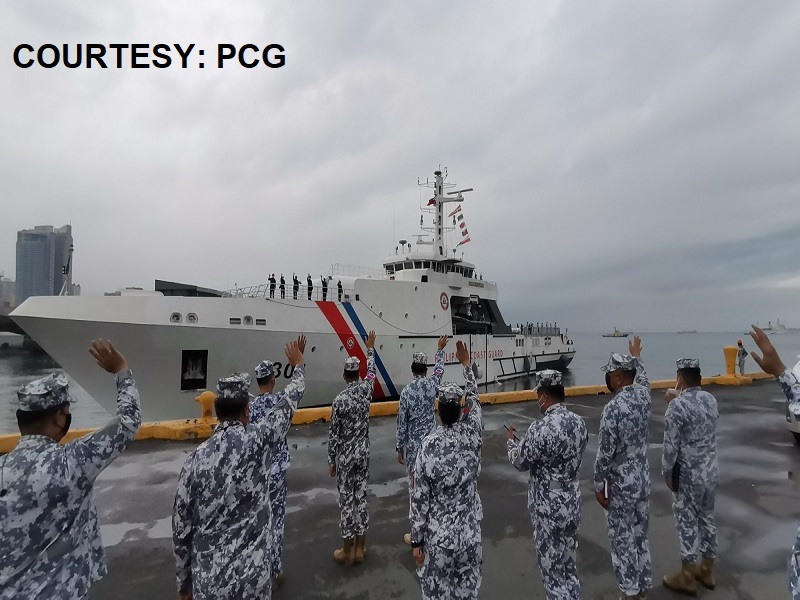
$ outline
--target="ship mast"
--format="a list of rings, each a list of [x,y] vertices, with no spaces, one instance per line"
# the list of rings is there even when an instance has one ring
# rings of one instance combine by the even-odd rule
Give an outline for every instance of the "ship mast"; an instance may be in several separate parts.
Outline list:
[[[465,189],[454,191],[450,191],[445,195],[444,189],[455,187],[455,183],[444,183],[447,176],[446,169],[444,175],[440,169],[434,172],[435,179],[432,182],[427,180],[423,183],[417,182],[422,187],[434,188],[434,196],[433,200],[435,204],[434,209],[435,216],[434,227],[434,258],[447,258],[448,251],[446,233],[455,229],[446,225],[444,213],[446,203],[462,202],[464,198],[462,194],[464,192],[472,191],[472,188]],[[424,230],[430,230],[429,228],[423,227]]]

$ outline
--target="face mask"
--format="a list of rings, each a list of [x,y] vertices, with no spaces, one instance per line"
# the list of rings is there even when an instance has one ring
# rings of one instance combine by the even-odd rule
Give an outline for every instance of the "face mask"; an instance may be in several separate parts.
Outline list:
[[[607,371],[605,374],[605,381],[606,385],[610,392],[614,393],[615,391],[611,383],[610,375]]]
[[[538,403],[540,410],[540,411],[543,415],[545,412],[545,408],[544,408],[547,402],[547,399],[540,394],[539,396]]]

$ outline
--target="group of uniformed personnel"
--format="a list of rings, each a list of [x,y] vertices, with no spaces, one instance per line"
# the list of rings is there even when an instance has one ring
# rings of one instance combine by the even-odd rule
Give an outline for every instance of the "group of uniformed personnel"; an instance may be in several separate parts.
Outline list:
[[[304,336],[284,348],[294,372],[285,390],[274,395],[274,364],[266,359],[254,368],[260,395],[250,397],[251,376],[239,372],[218,381],[215,408],[219,423],[212,436],[189,454],[179,476],[173,516],[173,538],[180,600],[223,598],[268,598],[283,579],[281,554],[289,457],[286,436],[305,387]],[[138,393],[126,361],[110,342],[94,341],[89,351],[103,369],[116,375],[118,393],[117,414],[103,429],[61,446],[70,424],[68,382],[58,373],[30,383],[18,391],[21,443],[0,462],[0,598],[82,598],[106,570],[92,489],[96,476],[132,442],[141,422]],[[483,511],[478,490],[482,442],[482,411],[467,346],[458,341],[455,355],[463,370],[465,388],[442,380],[447,336],[439,339],[433,375],[427,378],[427,356],[416,352],[412,358],[413,381],[403,389],[398,412],[397,453],[409,476],[411,533],[405,536],[417,564],[423,598],[476,598],[481,584]],[[623,599],[645,599],[652,583],[648,537],[650,478],[647,458],[650,388],[641,358],[641,343],[638,337],[629,345],[630,355],[613,353],[604,368],[608,388],[615,394],[602,411],[593,485],[598,502],[606,509],[612,564]],[[584,420],[564,405],[564,390],[559,371],[537,371],[535,389],[543,418],[532,424],[521,441],[509,426],[508,459],[516,469],[529,472],[528,504],[542,579],[549,599],[581,598],[577,566],[577,533],[581,518],[579,471],[589,435]],[[682,562],[681,570],[663,578],[664,586],[694,596],[699,583],[712,590],[715,586],[716,535],[714,505],[718,476],[716,453],[717,402],[712,395],[702,389],[699,360],[683,358],[677,361],[677,388],[667,399],[661,474],[674,494],[673,506]],[[333,553],[336,560],[349,565],[365,560],[368,519],[366,492],[369,470],[369,412],[375,376],[374,331],[367,336],[366,378],[360,379],[360,361],[352,356],[345,361],[343,375],[347,385],[332,404],[328,452],[330,475],[337,477],[342,546]],[[792,412],[800,419],[800,380],[783,363],[764,332],[755,327],[751,335],[764,354],[752,356],[765,371],[777,377]],[[790,586],[794,600],[800,600],[800,530],[790,560]]]

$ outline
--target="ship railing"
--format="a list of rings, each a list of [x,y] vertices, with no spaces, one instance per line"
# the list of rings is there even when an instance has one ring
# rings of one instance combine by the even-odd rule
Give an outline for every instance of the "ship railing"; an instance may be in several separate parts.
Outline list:
[[[553,337],[562,335],[561,327],[528,325],[523,325],[520,327],[513,327],[512,330],[516,333],[529,337],[539,337],[546,336]]]
[[[302,282],[298,287],[296,299],[292,282],[286,283],[282,298],[279,282],[270,290],[270,283],[236,288],[221,293],[223,298],[260,298],[290,301],[331,301],[348,302],[357,300],[354,289],[343,286],[340,295],[335,282],[330,282],[325,290],[318,280],[312,287],[309,294],[307,282]]]

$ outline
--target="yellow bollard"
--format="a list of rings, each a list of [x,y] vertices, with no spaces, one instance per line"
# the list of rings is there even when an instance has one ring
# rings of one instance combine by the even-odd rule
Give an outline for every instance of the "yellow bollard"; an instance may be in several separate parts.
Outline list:
[[[195,398],[196,401],[201,404],[202,410],[201,421],[211,420],[213,417],[213,406],[217,396],[214,392],[209,391],[205,391]]]
[[[736,376],[736,366],[738,350],[737,346],[724,346],[723,351],[725,357],[726,371],[727,376]]]

